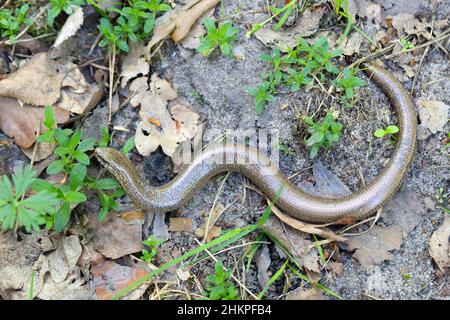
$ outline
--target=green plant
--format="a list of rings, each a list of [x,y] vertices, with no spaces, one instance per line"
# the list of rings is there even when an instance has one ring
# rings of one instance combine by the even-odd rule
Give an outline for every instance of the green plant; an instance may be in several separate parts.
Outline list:
[[[355,76],[356,71],[358,70],[346,68],[344,69],[342,77],[337,79],[333,81],[333,84],[339,89],[344,91],[344,95],[342,99],[346,107],[350,107],[351,105],[348,101],[354,97],[354,89],[360,87],[365,86],[367,82]]]
[[[56,231],[62,231],[66,226],[69,221],[71,210],[78,204],[86,201],[85,191],[88,189],[96,190],[98,195],[101,208],[99,215],[99,220],[103,220],[111,209],[118,210],[118,205],[115,200],[124,195],[124,191],[120,188],[118,182],[114,179],[97,179],[87,174],[87,168],[90,163],[89,151],[93,150],[95,146],[99,144],[94,139],[90,138],[82,140],[81,138],[82,134],[80,130],[74,131],[70,129],[57,129],[53,110],[50,106],[46,106],[44,113],[44,119],[43,124],[48,130],[39,136],[37,141],[41,143],[52,143],[56,144],[53,161],[47,168],[46,172],[51,175],[62,173],[64,177],[59,185],[45,184],[40,185],[49,192],[54,193],[60,201],[58,213],[55,217],[54,224]],[[108,145],[110,138],[106,128],[102,128],[103,136],[100,142],[104,146]],[[111,190],[118,189],[110,194],[106,194],[105,190]]]
[[[444,188],[442,187],[441,186],[438,190],[436,195],[435,196],[435,200],[436,198],[439,207],[445,212],[450,214],[450,209],[446,207],[449,205],[450,199],[448,192],[445,192]]]
[[[142,252],[141,259],[147,262],[147,263],[151,263],[153,259],[156,256],[157,252],[157,248],[165,241],[163,240],[156,240],[152,234],[148,239],[143,241],[144,245],[148,246],[149,247],[150,251],[143,249]]]
[[[326,37],[320,37],[315,43],[310,44],[304,39],[300,38],[296,47],[287,49],[287,55],[283,55],[279,49],[274,49],[271,54],[266,54],[261,56],[261,60],[270,63],[274,70],[260,74],[264,82],[255,88],[246,91],[255,98],[256,111],[261,112],[266,102],[273,100],[273,93],[277,90],[278,86],[288,86],[291,92],[299,91],[302,87],[311,83],[314,77],[319,79],[316,81],[325,81],[328,74],[334,77],[339,73],[339,69],[333,64],[333,59],[341,55],[342,51],[338,49],[331,50]],[[342,83],[345,84],[347,79],[345,74]]]
[[[208,56],[217,48],[219,48],[222,54],[226,56],[231,57],[233,53],[231,44],[236,38],[238,33],[238,29],[233,26],[231,22],[228,21],[221,24],[217,27],[214,21],[210,18],[206,17],[203,22],[204,25],[207,31],[207,35],[206,35],[200,39],[200,44],[196,51],[201,52],[204,56]]]
[[[399,128],[397,126],[393,125],[389,125],[384,129],[378,129],[374,132],[374,136],[378,138],[381,138],[387,135],[392,135],[399,132]]]
[[[12,184],[8,176],[3,176],[0,180],[0,221],[2,230],[12,229],[16,229],[23,226],[28,233],[32,230],[39,231],[41,225],[47,224],[52,218],[56,212],[56,206],[59,202],[54,193],[41,189],[40,185],[45,182],[37,178],[37,174],[28,167],[16,169],[12,177]]]
[[[73,10],[74,7],[78,7],[86,4],[86,0],[50,0],[50,5],[47,17],[47,22],[50,27],[53,27],[54,23],[54,20],[63,12],[64,12],[69,15],[72,14]]]
[[[324,70],[332,74],[338,74],[339,70],[331,60],[342,54],[342,50],[339,49],[331,50],[327,38],[321,36],[314,44],[309,44],[305,39],[301,38],[299,39],[299,43],[296,48],[288,50],[289,55],[302,67],[308,67],[311,73],[318,76],[321,80],[325,79]]]
[[[247,93],[248,93],[255,98],[255,107],[257,112],[262,112],[264,108],[265,103],[267,102],[271,102],[275,100],[275,98],[273,95],[273,90],[271,84],[268,82],[263,82],[255,89],[256,88],[251,88],[247,89]]]
[[[110,21],[106,13],[100,21],[99,29],[104,38],[100,41],[99,46],[102,47],[108,45],[111,47],[117,47],[124,52],[129,52],[128,40],[135,42],[142,40],[149,36],[153,31],[155,20],[158,14],[165,12],[171,9],[170,5],[161,2],[163,0],[149,0],[145,1],[141,0],[131,0],[126,2],[122,9],[112,8],[107,11],[112,12],[117,12],[119,15],[115,22]]]
[[[407,38],[401,38],[399,41],[402,47],[402,51],[406,51],[410,49],[414,49],[415,47],[415,45],[410,42]]]
[[[23,25],[30,25],[32,22],[32,20],[26,17],[27,13],[29,9],[29,4],[26,3],[21,6],[15,9],[14,11],[10,9],[5,8],[0,11],[0,34],[2,38],[9,38],[10,42],[15,42],[18,33],[20,29]]]
[[[309,125],[308,132],[311,136],[305,140],[305,144],[310,150],[310,157],[313,158],[317,157],[318,152],[321,147],[325,148],[329,148],[334,143],[339,141],[341,133],[342,124],[336,121],[337,117],[337,113],[333,112],[333,113],[329,112],[322,121],[314,122],[311,117],[303,117],[304,122]]]
[[[238,292],[233,283],[230,279],[231,275],[231,269],[226,269],[221,262],[215,262],[215,274],[208,275],[206,278],[205,293],[209,300],[239,300]]]

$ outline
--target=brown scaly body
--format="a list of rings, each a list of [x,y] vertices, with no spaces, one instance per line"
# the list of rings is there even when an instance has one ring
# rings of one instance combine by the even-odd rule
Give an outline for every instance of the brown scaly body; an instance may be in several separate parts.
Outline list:
[[[396,111],[400,130],[394,154],[390,161],[377,178],[361,190],[348,196],[332,199],[326,199],[309,195],[300,190],[282,175],[278,168],[273,165],[269,164],[269,160],[259,153],[257,149],[238,145],[226,147],[221,145],[209,147],[188,166],[171,182],[161,187],[154,187],[147,185],[128,159],[119,151],[109,148],[96,148],[96,156],[119,181],[136,206],[143,209],[167,212],[181,207],[194,196],[210,178],[220,173],[230,171],[239,172],[249,178],[269,199],[273,200],[281,189],[276,205],[291,216],[312,223],[325,223],[332,222],[348,217],[362,219],[373,213],[389,199],[400,187],[413,156],[416,140],[416,114],[412,100],[395,77],[385,69],[372,65],[366,65],[366,72],[370,77],[384,92],[390,100]],[[224,156],[231,159],[244,154],[250,157],[248,164],[219,164],[211,163],[211,159]]]

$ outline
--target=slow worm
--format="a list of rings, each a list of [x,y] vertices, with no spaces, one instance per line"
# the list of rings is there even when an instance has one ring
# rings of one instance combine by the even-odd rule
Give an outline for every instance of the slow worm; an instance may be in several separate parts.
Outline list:
[[[387,95],[395,109],[398,119],[399,132],[395,151],[388,164],[375,179],[359,191],[347,196],[334,199],[327,199],[309,195],[303,192],[283,176],[279,169],[255,148],[251,148],[240,145],[217,145],[207,148],[186,167],[172,181],[161,187],[150,186],[136,170],[128,158],[120,152],[111,148],[96,148],[96,155],[99,160],[119,181],[136,206],[142,209],[165,212],[174,210],[184,206],[203,186],[206,182],[216,175],[228,171],[239,172],[247,177],[271,200],[277,198],[275,205],[291,216],[312,223],[325,223],[334,222],[343,218],[350,217],[358,220],[365,218],[374,212],[388,200],[399,188],[405,176],[415,150],[417,121],[414,105],[411,99],[397,79],[387,70],[371,64],[367,64],[365,70],[368,75],[383,91]],[[210,160],[220,157],[228,159],[235,159],[245,154],[249,157],[248,163],[216,163]]]

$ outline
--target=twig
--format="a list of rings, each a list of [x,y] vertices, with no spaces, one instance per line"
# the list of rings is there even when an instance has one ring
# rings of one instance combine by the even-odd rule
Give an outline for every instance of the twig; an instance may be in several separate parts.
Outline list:
[[[115,63],[116,51],[116,47],[114,44],[112,47],[112,54],[110,51],[109,56],[109,74],[109,100],[108,104],[109,106],[109,115],[108,119],[109,123],[111,123],[112,115],[112,98],[114,86],[114,75]]]
[[[282,221],[292,227],[303,232],[310,234],[314,234],[327,239],[331,239],[335,241],[339,241],[343,242],[348,240],[344,236],[338,235],[329,230],[321,229],[317,227],[303,222],[289,216],[280,211],[270,200],[267,201],[272,210],[272,212]]]

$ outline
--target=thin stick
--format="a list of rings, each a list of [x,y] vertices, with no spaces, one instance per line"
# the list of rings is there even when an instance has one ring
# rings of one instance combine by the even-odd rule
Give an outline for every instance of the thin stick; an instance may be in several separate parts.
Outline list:
[[[112,99],[114,83],[114,77],[115,61],[116,51],[116,47],[114,44],[112,47],[112,53],[113,54],[109,53],[109,67],[110,71],[109,69],[110,76],[109,74],[110,79],[109,84],[109,104],[108,102],[109,108],[109,116],[108,120],[110,124],[111,123],[112,115]]]

